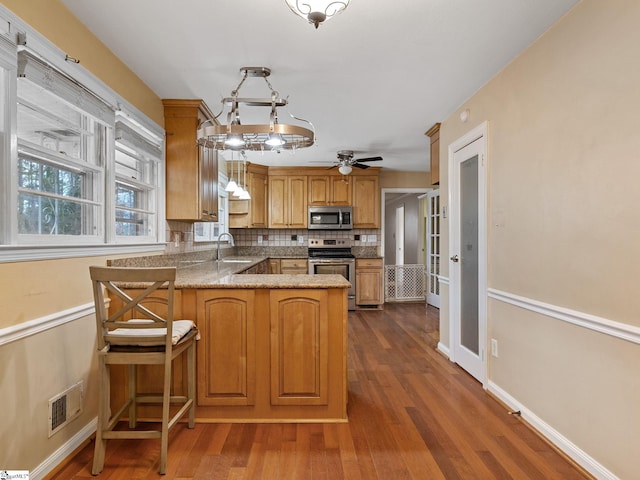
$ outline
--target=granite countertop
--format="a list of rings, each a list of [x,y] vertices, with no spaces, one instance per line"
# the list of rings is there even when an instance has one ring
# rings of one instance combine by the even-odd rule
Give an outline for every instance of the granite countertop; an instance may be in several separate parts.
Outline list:
[[[351,285],[342,275],[272,274],[238,274],[242,271],[265,260],[265,257],[245,257],[237,258],[227,258],[222,262],[211,261],[195,264],[185,268],[178,268],[176,283],[176,288],[347,288]],[[239,260],[243,263],[233,263],[238,261]]]
[[[241,274],[241,272],[265,260],[267,257],[226,257],[222,262],[212,261],[185,260],[177,262],[177,273],[175,285],[176,289],[229,288],[267,288],[271,289],[284,288],[346,288],[350,287],[350,282],[340,275],[276,274]],[[138,284],[124,284],[124,288],[140,288]],[[143,266],[141,265],[128,265],[132,266]]]

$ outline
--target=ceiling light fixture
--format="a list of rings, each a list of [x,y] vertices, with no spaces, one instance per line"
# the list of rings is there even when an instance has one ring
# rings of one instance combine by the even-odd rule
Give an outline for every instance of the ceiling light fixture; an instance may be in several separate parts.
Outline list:
[[[351,173],[352,171],[352,167],[348,165],[340,165],[338,169],[339,172],[343,175],[347,175]]]
[[[236,89],[231,92],[231,96],[222,99],[222,111],[215,116],[216,120],[229,106],[226,125],[217,123],[210,125],[201,124],[198,130],[198,139],[208,146],[218,150],[237,150],[268,151],[293,150],[311,146],[315,140],[315,132],[312,123],[288,113],[292,118],[305,123],[311,127],[310,129],[302,126],[279,123],[277,108],[288,105],[287,99],[281,98],[267,79],[271,72],[270,68],[262,67],[241,67],[242,78]],[[245,81],[249,77],[262,77],[271,91],[271,96],[267,98],[255,98],[239,97],[239,91]],[[243,125],[240,121],[240,104],[252,107],[272,107],[268,122],[261,124]]]
[[[285,0],[290,9],[296,14],[305,19],[317,29],[320,24],[336,15],[346,9],[350,0],[337,1],[327,0]]]

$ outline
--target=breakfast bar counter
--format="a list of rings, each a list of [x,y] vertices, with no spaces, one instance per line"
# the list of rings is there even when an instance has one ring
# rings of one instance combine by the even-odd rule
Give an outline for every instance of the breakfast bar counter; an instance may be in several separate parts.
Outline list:
[[[178,265],[173,317],[195,319],[201,337],[197,344],[197,396],[196,419],[201,422],[342,422],[347,421],[347,289],[350,283],[340,275],[241,274],[265,258],[238,258]],[[140,366],[138,392],[157,390],[161,380],[161,372],[149,366]],[[112,403],[122,402],[126,394],[126,379],[115,380],[116,376],[127,377],[124,370],[113,373]],[[173,389],[177,396],[186,389],[186,366],[176,362]],[[150,308],[166,309],[166,291],[160,291]],[[141,407],[141,415],[157,419],[158,411],[154,406]],[[135,291],[141,285],[129,285],[128,290]],[[119,299],[112,299],[112,308],[117,308]]]

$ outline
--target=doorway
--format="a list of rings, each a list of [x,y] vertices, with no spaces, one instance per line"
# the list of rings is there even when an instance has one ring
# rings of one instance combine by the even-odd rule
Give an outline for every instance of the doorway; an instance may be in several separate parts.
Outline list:
[[[381,243],[382,253],[384,257],[384,280],[385,302],[418,301],[422,302],[426,301],[426,279],[425,270],[426,264],[425,245],[426,241],[424,215],[425,204],[424,196],[431,190],[427,188],[381,188],[381,210],[382,214]]]
[[[449,147],[449,171],[451,204],[450,211],[449,271],[450,283],[450,359],[458,364],[484,385],[486,378],[486,219],[486,146],[487,126],[486,122],[454,142]]]

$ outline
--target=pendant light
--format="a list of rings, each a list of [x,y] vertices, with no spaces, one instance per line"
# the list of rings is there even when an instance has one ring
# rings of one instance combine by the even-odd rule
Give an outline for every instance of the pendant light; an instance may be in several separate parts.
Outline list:
[[[225,188],[225,191],[233,194],[238,188],[238,184],[234,181],[233,176],[233,153],[232,151],[231,174],[230,179],[227,184]]]
[[[314,144],[315,138],[315,132],[311,122],[297,117],[289,113],[290,117],[311,127],[279,123],[278,118],[278,108],[288,105],[288,100],[281,98],[278,92],[274,90],[267,78],[271,73],[271,69],[264,67],[242,67],[240,71],[243,77],[237,87],[231,92],[231,96],[222,99],[222,109],[219,114],[215,116],[216,120],[212,125],[202,126],[198,130],[198,139],[207,143],[217,150],[256,151],[270,151],[293,150],[308,147]],[[256,98],[240,97],[239,92],[242,86],[247,79],[252,77],[263,78],[270,91],[270,97]],[[270,111],[264,123],[245,125],[240,122],[240,106],[253,107],[270,107]],[[227,108],[227,124],[220,124],[217,120]]]

